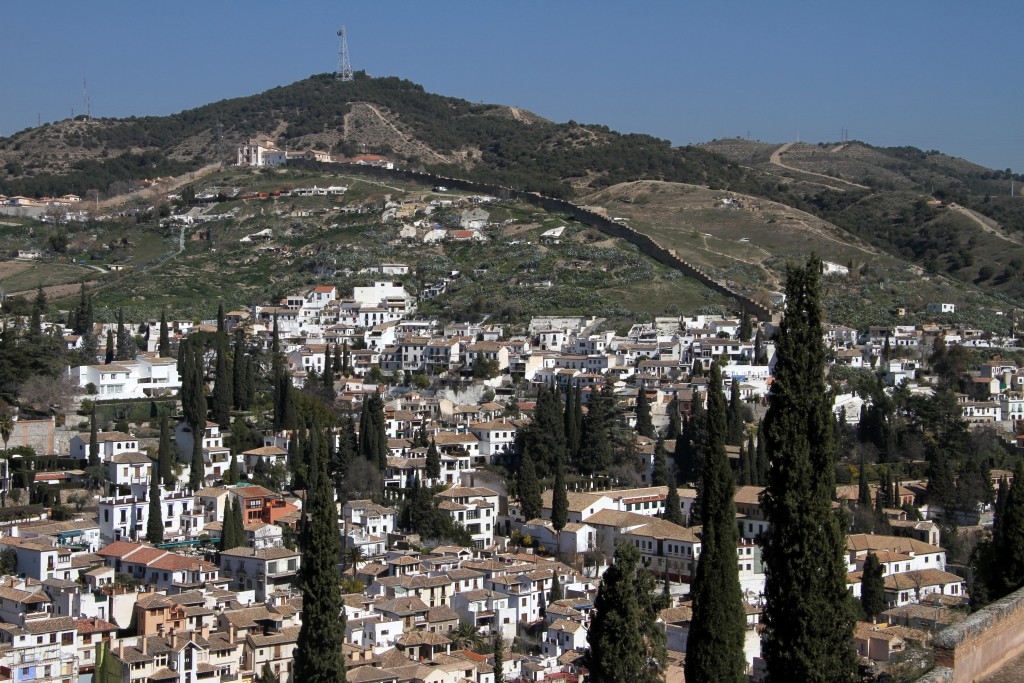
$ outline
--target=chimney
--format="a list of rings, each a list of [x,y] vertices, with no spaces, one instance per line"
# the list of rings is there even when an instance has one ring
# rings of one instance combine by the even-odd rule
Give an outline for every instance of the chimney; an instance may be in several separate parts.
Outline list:
[[[143,655],[147,654],[147,640],[148,640],[147,636],[143,635],[141,638],[141,650]]]

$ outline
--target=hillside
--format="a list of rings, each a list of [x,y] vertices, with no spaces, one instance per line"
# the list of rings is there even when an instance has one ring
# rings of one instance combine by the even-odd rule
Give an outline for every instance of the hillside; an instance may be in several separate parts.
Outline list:
[[[981,290],[951,278],[929,273],[878,248],[809,213],[763,198],[684,184],[648,181],[641,181],[611,186],[580,199],[590,206],[627,221],[631,227],[651,235],[662,244],[686,254],[687,258],[718,278],[726,280],[756,300],[765,300],[769,292],[783,289],[787,262],[801,263],[813,252],[832,262],[851,269],[850,275],[830,275],[825,278],[825,302],[829,321],[864,327],[871,324],[903,324],[928,320],[924,312],[927,303],[941,300],[957,304],[965,322],[998,330],[1007,324],[998,311],[1005,311],[1008,304],[985,295]],[[895,310],[906,309],[907,317],[896,317]]]
[[[640,254],[632,245],[535,207],[511,201],[498,201],[481,206],[490,214],[484,242],[423,243],[423,235],[435,225],[457,227],[460,209],[431,206],[434,201],[460,201],[461,192],[434,193],[426,186],[396,182],[378,183],[359,176],[288,169],[262,171],[236,167],[205,177],[195,188],[200,191],[213,190],[232,196],[286,188],[343,185],[349,189],[338,197],[288,197],[260,199],[230,199],[205,206],[207,212],[224,217],[196,226],[159,225],[160,210],[135,201],[121,207],[128,216],[95,224],[75,234],[60,258],[23,272],[11,270],[10,293],[17,288],[31,296],[37,285],[55,285],[77,278],[91,280],[99,317],[111,317],[121,307],[130,321],[158,317],[162,309],[178,317],[210,319],[220,301],[229,308],[266,303],[315,284],[333,284],[346,291],[381,277],[365,270],[385,263],[409,264],[412,273],[399,277],[413,293],[449,277],[445,294],[421,303],[420,312],[447,320],[484,317],[515,327],[535,315],[558,314],[597,315],[619,330],[638,320],[702,309],[723,311],[735,309],[735,302]],[[17,219],[0,227],[0,239],[15,248],[45,247],[54,230],[39,230],[30,236]],[[400,231],[433,207],[417,238],[400,238]],[[540,233],[557,226],[567,226],[560,243],[541,244]],[[63,309],[73,303],[77,287],[71,291],[55,290],[51,299],[72,295],[56,304]],[[68,257],[105,271],[111,264],[125,271],[100,272],[66,264]],[[389,203],[400,207],[401,217],[384,219],[384,206]],[[270,236],[245,239],[267,230]]]
[[[947,276],[988,291],[1009,303],[1024,294],[1024,205],[1019,195],[1009,197],[1009,183],[1022,177],[981,167],[938,152],[905,147],[882,148],[856,142],[817,145],[790,143],[778,145],[733,138],[682,148],[648,135],[620,134],[603,126],[552,122],[516,107],[475,103],[425,92],[421,86],[396,77],[372,78],[360,73],[353,82],[341,82],[324,73],[249,97],[225,100],[165,117],[60,121],[0,138],[0,193],[35,195],[106,195],[130,189],[127,181],[179,174],[221,161],[233,161],[236,144],[258,134],[268,134],[290,150],[326,149],[339,156],[370,152],[385,153],[408,167],[576,199],[625,183],[642,180],[678,183],[757,197],[832,225],[833,244],[851,244],[912,263],[933,276]],[[762,285],[758,274],[733,265],[735,281],[752,290]],[[648,193],[653,210],[662,197]]]

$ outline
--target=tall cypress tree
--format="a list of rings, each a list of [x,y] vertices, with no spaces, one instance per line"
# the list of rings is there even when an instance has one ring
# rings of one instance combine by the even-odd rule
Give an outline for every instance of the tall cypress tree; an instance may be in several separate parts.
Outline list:
[[[677,439],[681,432],[681,422],[679,412],[679,403],[677,398],[673,397],[669,402],[667,407],[668,417],[668,425],[665,434],[665,438],[669,440],[673,440]]]
[[[432,480],[436,483],[440,479],[441,473],[441,459],[434,439],[431,437],[427,450],[425,468],[425,473],[427,478]]]
[[[551,519],[552,525],[556,532],[560,532],[564,528],[568,521],[568,500],[564,476],[564,463],[559,459],[555,466],[555,475],[553,487],[552,508]]]
[[[741,446],[744,441],[744,433],[745,425],[743,417],[743,408],[739,390],[739,379],[733,378],[730,387],[730,399],[728,409],[728,428],[726,444],[737,446]]]
[[[767,479],[769,470],[769,461],[765,445],[765,441],[763,431],[763,421],[759,421],[757,432],[757,439],[755,461],[756,485],[763,486],[767,483]]]
[[[831,397],[825,384],[825,348],[823,340],[818,261],[813,257],[805,267],[789,267],[787,275],[787,299],[785,313],[776,340],[776,364],[763,431],[771,464],[762,501],[769,525],[762,548],[766,569],[763,654],[770,678],[777,681],[832,682],[852,680],[856,672],[856,658],[852,643],[853,615],[846,587],[845,533],[843,524],[831,504],[834,493],[834,441],[832,437]]]
[[[527,521],[541,517],[543,508],[541,486],[537,477],[532,457],[529,450],[525,450],[521,456],[520,465],[517,475],[517,491],[523,517]]]
[[[494,662],[494,679],[493,683],[505,683],[503,664],[504,650],[504,641],[500,629],[498,629],[493,638],[492,647],[492,651]],[[553,582],[557,584],[557,579]]]
[[[166,312],[162,310],[159,330],[158,351],[160,357],[167,358],[171,357],[168,326],[166,316]]]
[[[578,419],[580,395],[578,388],[570,387],[567,391],[563,419],[566,442],[566,454],[568,462],[573,463],[578,461],[581,445],[582,433],[582,424]]]
[[[870,621],[876,617],[885,609],[883,569],[877,556],[873,552],[869,552],[865,561],[862,576],[860,603],[866,619]]]
[[[149,492],[147,530],[146,538],[152,545],[163,543],[164,539],[164,526],[162,515],[159,481],[160,477],[158,467],[158,463],[152,463],[151,468]]]
[[[115,353],[113,331],[112,329],[108,327],[106,336],[105,357],[105,364],[109,365],[113,363],[115,357]]]
[[[216,353],[216,361],[215,380],[212,405],[212,416],[222,430],[227,430],[230,426],[230,410],[233,403],[233,391],[232,370],[225,341],[219,344]]]
[[[752,335],[752,323],[750,315],[744,310],[741,317],[741,323],[738,334],[740,341],[749,342]]]
[[[642,384],[639,389],[636,404],[636,432],[640,435],[649,438],[654,438],[655,432],[652,419],[650,402],[646,393],[645,387]]]
[[[101,463],[99,453],[95,403],[90,414],[90,435],[88,457],[88,467],[98,467]]]
[[[746,616],[739,582],[736,550],[739,538],[733,501],[734,483],[725,448],[727,428],[725,399],[721,389],[721,373],[717,363],[712,365],[708,394],[707,437],[702,445],[703,463],[701,482],[702,522],[701,551],[692,585],[693,612],[688,636],[685,665],[687,681],[746,682],[746,663],[744,651]]]
[[[706,418],[703,394],[694,391],[691,407],[691,412],[684,426],[683,432],[677,442],[675,453],[675,460],[681,481],[686,482],[695,482],[699,480],[702,463],[700,455],[700,444],[705,440]]]
[[[248,363],[245,352],[245,339],[243,330],[240,326],[235,328],[232,352],[232,406],[238,410],[245,410],[249,407],[246,403],[246,374]]]
[[[226,327],[224,307],[222,302],[219,302],[218,306],[216,322],[218,337],[226,334]]]
[[[205,485],[205,465],[202,444],[205,432],[205,427],[193,430],[193,445],[192,454],[190,462],[189,487],[195,493]]]
[[[663,438],[658,438],[654,449],[651,478],[650,482],[651,486],[662,486],[667,485],[669,475],[668,471],[665,447]]]
[[[339,580],[339,563],[341,548],[337,511],[326,463],[326,452],[318,448],[311,469],[316,471],[315,486],[308,497],[310,511],[309,520],[302,532],[302,560],[300,570],[300,586],[303,593],[302,621],[295,651],[294,679],[308,683],[345,683],[346,676],[341,634],[345,633],[345,618]],[[319,425],[314,425],[312,430],[319,431]]]
[[[664,518],[665,519],[680,526],[685,526],[686,522],[684,514],[681,507],[681,502],[674,476],[670,474],[668,481],[668,491],[665,503],[666,508]]]
[[[159,477],[163,485],[169,487],[173,482],[174,477],[173,470],[173,462],[174,456],[170,436],[169,421],[167,416],[163,416],[160,422],[160,436],[158,448]]]

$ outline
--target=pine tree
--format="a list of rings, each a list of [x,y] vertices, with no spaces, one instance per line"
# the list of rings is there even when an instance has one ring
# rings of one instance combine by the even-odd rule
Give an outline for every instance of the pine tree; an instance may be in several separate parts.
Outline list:
[[[88,467],[97,467],[101,464],[99,452],[95,403],[90,414],[90,433],[88,457]]]
[[[425,476],[436,483],[440,479],[441,473],[441,458],[433,438],[431,438],[427,450],[425,468]]]
[[[345,634],[345,618],[339,579],[339,563],[341,548],[337,511],[326,464],[326,451],[319,447],[314,450],[315,457],[309,468],[316,473],[315,486],[308,497],[309,519],[302,532],[302,558],[299,583],[303,594],[303,616],[294,656],[294,680],[310,683],[345,683],[346,677],[341,634]],[[319,425],[313,425],[314,435],[319,431]]]
[[[564,477],[564,465],[560,460],[556,465],[552,496],[552,508],[551,519],[552,525],[556,532],[560,532],[568,522],[568,511],[569,506],[568,499]]]
[[[645,387],[641,386],[639,389],[635,408],[636,416],[636,432],[640,435],[649,438],[654,438],[655,432],[652,420],[650,403],[646,393]]]
[[[680,526],[685,526],[686,521],[681,507],[681,503],[674,477],[670,475],[668,482],[668,491],[665,503],[666,511],[665,509],[664,519]]]
[[[590,653],[587,665],[591,683],[654,683],[661,680],[665,658],[663,634],[656,624],[654,583],[646,569],[641,564],[639,550],[631,543],[620,543],[616,550],[614,561],[604,574],[595,600],[595,611],[588,634]]]
[[[222,343],[218,347],[216,354],[216,361],[215,380],[212,405],[212,417],[222,430],[227,430],[230,426],[230,412],[233,401],[233,387],[231,363],[228,357],[226,343]]]
[[[745,423],[743,417],[743,408],[739,390],[739,381],[734,378],[731,383],[730,388],[730,399],[728,409],[727,430],[727,438],[726,443],[730,445],[741,446],[744,441],[744,437]]]
[[[866,558],[862,574],[861,592],[861,606],[866,619],[870,621],[874,620],[885,608],[883,569],[878,558],[873,552],[869,552]]]
[[[158,463],[152,463],[151,469],[149,492],[147,530],[146,537],[147,541],[155,545],[164,542],[164,525],[162,517]]]
[[[173,467],[174,454],[170,438],[169,420],[167,416],[163,416],[160,422],[160,437],[158,449],[159,477],[162,484],[166,487],[170,487],[174,480]]]
[[[709,384],[707,418],[707,437],[703,444],[703,464],[701,482],[702,522],[701,551],[692,585],[693,613],[689,631],[685,664],[687,681],[745,681],[746,661],[743,647],[746,627],[746,615],[739,581],[736,553],[739,537],[735,520],[734,483],[725,449],[727,428],[726,405],[721,389],[721,374],[718,364],[713,364]]]
[[[663,438],[658,438],[654,449],[651,478],[651,486],[663,486],[667,484],[669,474],[667,464],[665,447]]]
[[[160,357],[165,358],[170,358],[171,356],[168,327],[165,311],[161,311],[161,318],[159,330],[158,352]]]
[[[517,473],[517,492],[524,521],[540,518],[543,511],[541,486],[537,477],[531,454],[527,450],[522,454],[519,469]]]
[[[763,434],[771,463],[762,502],[770,526],[763,543],[766,577],[765,637],[762,650],[771,680],[814,682],[852,681],[857,666],[852,641],[853,615],[846,587],[845,533],[838,514],[831,509],[835,491],[831,399],[825,384],[825,352],[819,296],[820,284],[817,259],[812,259],[804,268],[790,267],[787,276],[787,299],[785,312],[776,341],[776,363]]]

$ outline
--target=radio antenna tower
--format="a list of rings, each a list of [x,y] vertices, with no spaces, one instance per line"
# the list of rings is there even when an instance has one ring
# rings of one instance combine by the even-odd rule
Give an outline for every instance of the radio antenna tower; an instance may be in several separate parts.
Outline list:
[[[338,80],[343,81],[350,81],[354,80],[353,70],[349,58],[346,37],[346,31],[345,26],[341,26],[337,32],[339,39],[339,56],[338,67],[335,75]]]
[[[83,77],[83,101],[86,121],[91,119],[91,110],[90,103],[87,86],[87,81]]]

